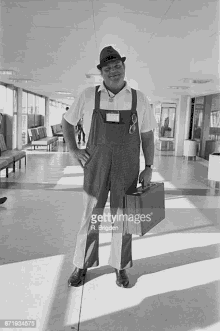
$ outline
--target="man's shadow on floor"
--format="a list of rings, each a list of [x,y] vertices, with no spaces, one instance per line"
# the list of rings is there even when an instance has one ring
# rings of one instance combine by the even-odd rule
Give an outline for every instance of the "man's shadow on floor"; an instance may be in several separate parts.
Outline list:
[[[129,288],[134,287],[140,277],[144,275],[154,273],[173,268],[197,262],[214,259],[220,257],[220,244],[214,244],[210,245],[201,247],[196,247],[173,252],[167,253],[160,255],[137,260],[133,261],[133,267],[126,270],[129,277]],[[109,274],[114,273],[114,269],[110,266],[105,265],[105,266],[98,267],[93,269],[88,269],[87,274],[85,280],[85,284],[105,274]]]
[[[131,306],[118,310],[114,309],[114,303],[112,306],[112,310],[107,313],[98,315],[96,310],[96,317],[88,319],[82,318],[78,324],[78,328],[71,327],[76,330],[100,330],[104,331],[115,330],[138,331],[169,331],[173,330],[184,331],[206,330],[211,326],[210,330],[219,330],[219,326],[214,324],[219,323],[219,288],[220,284],[217,280],[200,285],[178,290],[173,290],[146,297],[139,302]]]

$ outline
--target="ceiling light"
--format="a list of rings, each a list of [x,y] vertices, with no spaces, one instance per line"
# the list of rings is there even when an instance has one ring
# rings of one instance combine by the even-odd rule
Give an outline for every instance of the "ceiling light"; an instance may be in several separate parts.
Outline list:
[[[186,90],[190,88],[191,87],[185,86],[168,86],[167,89],[179,89]]]
[[[211,79],[193,79],[192,83],[195,84],[201,84],[208,83],[214,81]]]
[[[197,84],[203,84],[213,82],[213,80],[211,79],[196,79],[188,78],[184,78],[180,80],[184,82],[184,83]]]
[[[72,93],[72,92],[58,91],[54,92],[57,94],[66,95],[71,95]]]
[[[0,69],[0,75],[16,75],[16,72],[14,70],[10,70]]]
[[[34,82],[34,80],[32,79],[20,78],[16,79],[12,78],[9,78],[9,80],[15,83],[25,83]]]
[[[76,98],[72,96],[73,97],[66,97],[66,99],[73,100]]]
[[[86,78],[90,78],[94,76],[100,76],[101,78],[101,74],[92,73],[90,74],[85,74]]]

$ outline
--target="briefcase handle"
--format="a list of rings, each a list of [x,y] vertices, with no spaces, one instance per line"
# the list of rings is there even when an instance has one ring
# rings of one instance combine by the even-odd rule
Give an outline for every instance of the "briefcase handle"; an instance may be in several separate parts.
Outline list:
[[[150,188],[157,185],[159,183],[157,182],[151,182],[144,188],[143,182],[141,182],[141,186],[137,187],[135,191],[130,193],[132,193],[132,195],[139,195],[145,192]],[[130,194],[128,193],[127,193],[128,195]]]
[[[143,191],[151,187],[156,185],[156,183],[152,182],[148,183],[148,184],[145,188],[144,186],[144,182],[142,179],[141,185],[142,186],[136,189]]]

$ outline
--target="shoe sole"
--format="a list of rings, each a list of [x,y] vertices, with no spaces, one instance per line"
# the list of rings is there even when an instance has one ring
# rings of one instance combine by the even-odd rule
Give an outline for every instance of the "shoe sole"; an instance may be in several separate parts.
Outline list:
[[[76,284],[71,283],[71,280],[68,280],[68,287],[79,287],[83,282],[85,278],[87,271],[85,271],[82,275],[82,277],[80,281]]]
[[[129,282],[125,284],[120,283],[116,282],[117,286],[124,288],[127,288],[129,286]]]
[[[6,202],[7,200],[7,198],[5,197],[0,199],[0,204],[2,204]]]

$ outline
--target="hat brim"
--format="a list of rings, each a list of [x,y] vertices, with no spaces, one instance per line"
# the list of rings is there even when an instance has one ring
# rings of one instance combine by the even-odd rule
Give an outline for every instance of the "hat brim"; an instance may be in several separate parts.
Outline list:
[[[124,63],[126,59],[126,57],[120,57],[122,58],[117,58],[113,60],[112,59],[105,62],[106,65],[106,63],[115,61],[117,60],[120,60]],[[100,71],[101,69],[104,65],[105,64],[103,64],[101,64],[97,65],[97,67]]]

